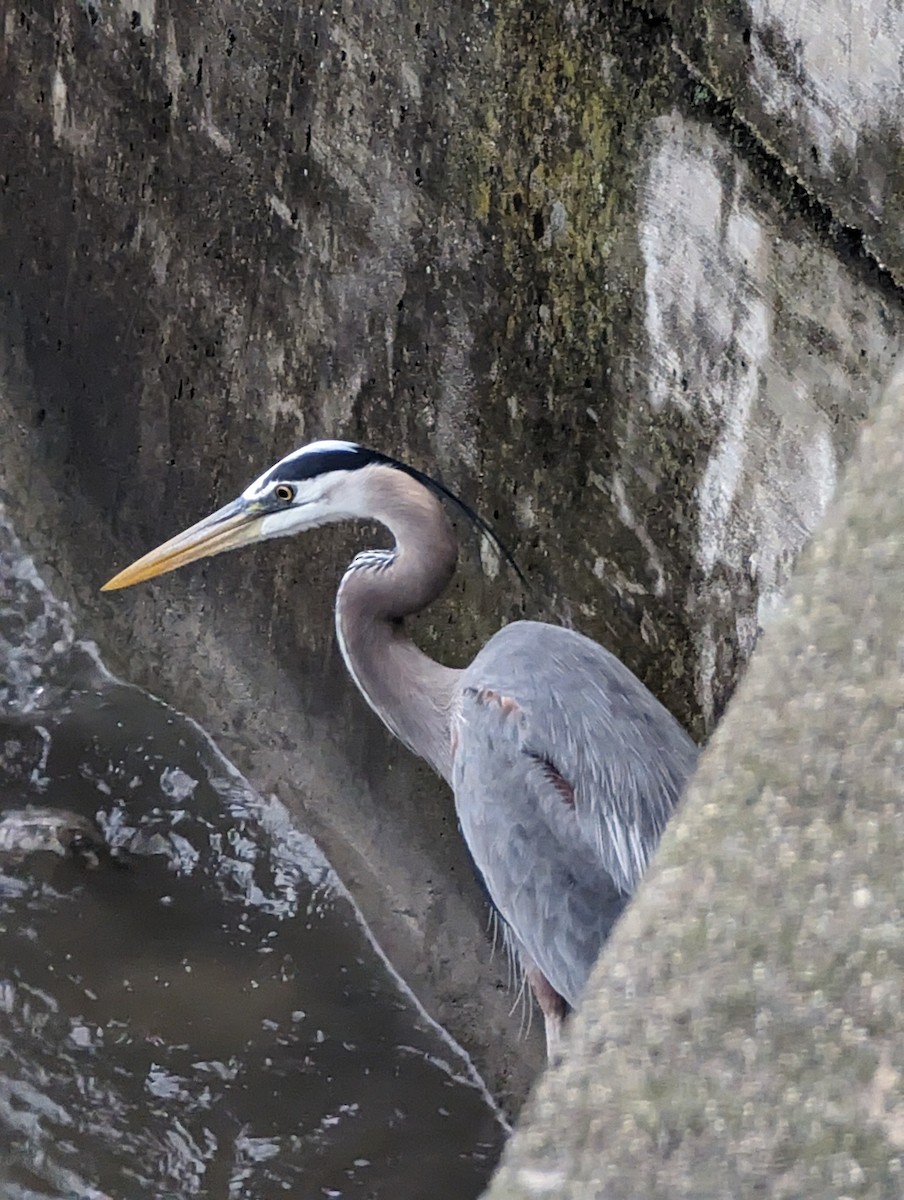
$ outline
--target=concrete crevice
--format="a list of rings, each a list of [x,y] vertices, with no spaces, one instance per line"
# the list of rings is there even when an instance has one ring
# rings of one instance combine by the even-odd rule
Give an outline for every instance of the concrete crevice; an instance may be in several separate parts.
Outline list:
[[[675,80],[684,89],[686,104],[699,115],[703,113],[718,134],[730,143],[760,181],[776,192],[785,203],[808,222],[812,230],[848,262],[859,264],[865,279],[899,302],[904,302],[904,282],[882,258],[863,229],[842,219],[829,202],[807,183],[803,175],[740,109],[734,96],[718,86],[710,74],[704,70],[685,47],[668,13],[652,8],[648,4],[631,2],[631,6],[646,24],[652,40],[665,37],[675,58]]]
[[[261,791],[277,793],[325,848],[395,963],[437,1016],[475,1053],[496,1091],[517,1106],[540,1059],[540,1037],[518,1042],[501,962],[490,957],[482,897],[472,880],[448,793],[388,737],[348,682],[329,632],[335,581],[362,538],[349,530],[220,560],[114,603],[96,593],[110,570],[227,498],[293,445],[318,436],[352,437],[429,468],[495,521],[555,609],[617,653],[696,734],[715,721],[745,664],[761,613],[781,600],[795,556],[810,537],[890,366],[903,295],[857,234],[838,223],[675,53],[673,26],[631,4],[462,6],[447,0],[410,8],[385,0],[293,9],[281,25],[253,7],[157,0],[152,19],[105,6],[99,19],[50,2],[0,33],[6,162],[0,182],[0,278],[5,292],[0,359],[1,467],[15,525],[119,671],[201,720]],[[468,548],[450,594],[417,623],[425,651],[459,664],[520,608],[520,594]]]
[[[888,297],[904,304],[904,281],[899,281],[891,269],[876,253],[864,231],[842,220],[827,201],[820,197],[805,181],[801,175],[739,110],[730,96],[724,96],[673,37],[672,48],[683,69],[694,108],[705,111],[715,130],[728,139],[758,178],[775,191],[809,223],[813,232],[835,249],[847,262],[857,264],[862,270],[864,279],[882,290]]]

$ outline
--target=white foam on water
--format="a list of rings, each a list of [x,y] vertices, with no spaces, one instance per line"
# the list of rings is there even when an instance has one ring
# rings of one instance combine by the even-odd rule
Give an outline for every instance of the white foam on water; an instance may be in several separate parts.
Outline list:
[[[436,1035],[448,1051],[450,1062],[432,1055],[423,1056],[452,1079],[477,1090],[500,1125],[508,1132],[511,1128],[468,1055],[443,1026],[431,1016],[385,954],[352,897],[314,839],[296,827],[288,809],[274,796],[264,800],[201,726],[184,714],[154,699],[194,731],[207,752],[208,782],[222,799],[224,811],[238,822],[227,853],[223,846],[219,868],[249,904],[290,918],[297,913],[303,896],[308,905],[337,901],[345,906],[392,983],[413,1010],[420,1026]],[[16,536],[0,502],[0,661],[8,664],[0,681],[0,712],[32,714],[63,703],[73,675],[73,658],[84,685],[86,669],[92,685],[128,686],[105,667],[96,643],[79,637],[70,607],[53,595]],[[198,783],[179,766],[169,766],[160,774],[160,791],[177,805],[190,802]],[[187,874],[194,869],[198,856],[186,839],[169,832],[162,847]],[[123,845],[137,832],[126,827],[121,810],[115,809],[103,822],[112,844]],[[273,876],[266,893],[255,880],[254,867],[263,851]],[[239,832],[245,822],[265,833],[266,850]],[[398,1047],[406,1053],[423,1054],[408,1047]],[[47,763],[47,745],[40,769]]]

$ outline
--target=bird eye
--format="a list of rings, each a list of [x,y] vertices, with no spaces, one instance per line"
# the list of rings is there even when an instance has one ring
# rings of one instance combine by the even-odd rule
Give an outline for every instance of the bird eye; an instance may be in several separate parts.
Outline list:
[[[291,486],[287,484],[278,484],[274,490],[274,494],[277,499],[285,503],[291,503],[295,497],[295,489]]]

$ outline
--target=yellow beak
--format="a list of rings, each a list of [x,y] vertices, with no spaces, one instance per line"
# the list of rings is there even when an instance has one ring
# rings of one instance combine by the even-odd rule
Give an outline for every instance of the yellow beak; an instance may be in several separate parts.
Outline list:
[[[111,591],[131,586],[175,569],[193,561],[221,553],[260,540],[263,515],[245,499],[239,498],[141,557],[103,585],[101,591]]]

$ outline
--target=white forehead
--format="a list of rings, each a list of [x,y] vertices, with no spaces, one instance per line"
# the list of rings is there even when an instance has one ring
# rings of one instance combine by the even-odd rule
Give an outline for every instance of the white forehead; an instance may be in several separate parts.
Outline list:
[[[247,499],[253,499],[268,491],[271,485],[270,478],[274,470],[290,460],[297,461],[299,457],[339,451],[348,451],[357,449],[356,444],[348,441],[336,440],[318,440],[310,443],[289,453],[276,463],[272,465],[244,490],[242,496]]]

